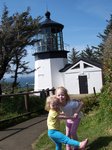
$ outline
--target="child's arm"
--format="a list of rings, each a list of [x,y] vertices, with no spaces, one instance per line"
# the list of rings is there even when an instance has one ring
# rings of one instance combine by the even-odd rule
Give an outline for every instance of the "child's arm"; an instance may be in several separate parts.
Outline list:
[[[76,118],[81,110],[84,104],[82,101],[79,101],[79,105],[75,112],[73,116],[75,117],[73,118]]]
[[[60,119],[74,119],[74,116],[70,116],[72,117],[68,116],[64,115],[66,114],[61,114],[57,117]]]
[[[81,100],[79,103],[78,109],[77,107],[76,112],[77,113],[79,113],[82,108],[84,104]]]

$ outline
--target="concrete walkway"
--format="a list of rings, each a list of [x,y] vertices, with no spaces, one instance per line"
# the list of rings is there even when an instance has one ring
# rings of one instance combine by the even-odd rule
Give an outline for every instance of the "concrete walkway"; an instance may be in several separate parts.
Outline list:
[[[46,122],[46,120],[47,116],[43,115],[44,116],[37,117],[24,122],[10,128],[8,128],[2,131],[0,131],[0,150],[32,150],[32,143],[38,138],[41,133],[47,129]]]

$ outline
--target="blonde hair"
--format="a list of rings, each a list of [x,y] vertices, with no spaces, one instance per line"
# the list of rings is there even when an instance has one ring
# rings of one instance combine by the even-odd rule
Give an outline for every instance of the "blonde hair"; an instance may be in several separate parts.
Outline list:
[[[55,94],[57,94],[57,91],[60,90],[64,93],[66,97],[66,101],[69,101],[70,99],[70,97],[68,93],[67,89],[62,86],[58,87],[57,87],[55,91]]]
[[[48,96],[46,99],[45,110],[48,111],[50,110],[50,103],[52,100],[52,102],[58,99],[57,98],[55,95],[51,95],[53,96]]]

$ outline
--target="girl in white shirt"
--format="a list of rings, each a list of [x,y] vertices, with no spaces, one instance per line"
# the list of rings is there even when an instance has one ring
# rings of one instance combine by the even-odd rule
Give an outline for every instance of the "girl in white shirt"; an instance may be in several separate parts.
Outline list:
[[[68,117],[74,116],[73,117],[75,118],[73,119],[67,119],[66,124],[66,135],[73,139],[78,140],[77,133],[77,129],[80,122],[81,117],[81,113],[80,111],[83,105],[83,103],[81,101],[77,100],[70,100],[70,98],[67,91],[64,87],[58,87],[55,92],[55,94],[58,99],[60,104],[60,108],[63,113]],[[67,145],[66,148],[66,150],[72,150],[72,147],[69,145]],[[76,150],[75,148],[74,150]]]

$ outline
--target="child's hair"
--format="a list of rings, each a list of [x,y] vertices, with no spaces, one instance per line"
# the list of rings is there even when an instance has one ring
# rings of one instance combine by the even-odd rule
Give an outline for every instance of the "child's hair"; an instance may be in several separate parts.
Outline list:
[[[46,99],[45,110],[48,111],[50,110],[50,102],[53,101],[57,100],[56,96],[54,95],[50,96],[49,95]]]
[[[57,87],[55,91],[55,94],[57,94],[57,91],[60,90],[64,93],[66,97],[66,101],[69,101],[70,99],[70,97],[68,93],[67,89],[62,86],[58,87]]]

